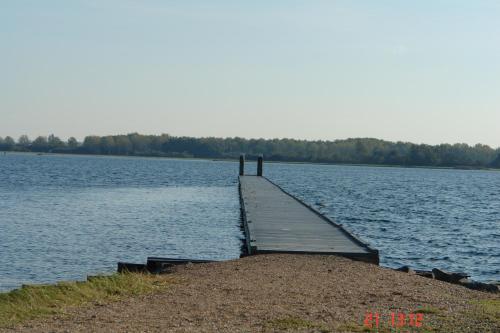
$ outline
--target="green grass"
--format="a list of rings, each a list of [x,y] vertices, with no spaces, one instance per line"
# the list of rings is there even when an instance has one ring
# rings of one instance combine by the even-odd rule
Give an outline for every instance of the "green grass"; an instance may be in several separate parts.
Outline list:
[[[58,314],[64,314],[69,307],[82,306],[88,304],[119,300],[124,297],[150,293],[167,287],[173,280],[163,276],[132,273],[93,277],[84,282],[63,282],[52,285],[31,285],[6,293],[0,293],[0,327],[6,327],[32,319]]]
[[[472,301],[472,304],[476,306],[474,310],[474,314],[479,317],[490,322],[500,326],[500,299],[489,299],[485,300]]]

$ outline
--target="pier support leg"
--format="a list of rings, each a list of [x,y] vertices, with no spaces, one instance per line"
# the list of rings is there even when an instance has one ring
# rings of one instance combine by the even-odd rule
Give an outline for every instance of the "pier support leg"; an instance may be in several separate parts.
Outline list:
[[[258,157],[257,174],[257,176],[263,176],[263,157],[262,155]]]
[[[241,154],[239,160],[239,175],[242,176],[244,175],[244,168],[245,158],[243,154]]]

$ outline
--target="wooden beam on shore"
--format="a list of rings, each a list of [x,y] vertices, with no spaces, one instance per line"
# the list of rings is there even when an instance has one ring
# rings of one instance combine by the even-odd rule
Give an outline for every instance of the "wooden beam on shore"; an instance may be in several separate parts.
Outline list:
[[[118,263],[117,272],[122,273],[130,272],[151,273],[155,274],[158,273],[164,273],[169,268],[176,265],[195,264],[214,262],[214,260],[191,259],[177,258],[153,257],[148,257],[146,264],[127,263],[121,262]]]

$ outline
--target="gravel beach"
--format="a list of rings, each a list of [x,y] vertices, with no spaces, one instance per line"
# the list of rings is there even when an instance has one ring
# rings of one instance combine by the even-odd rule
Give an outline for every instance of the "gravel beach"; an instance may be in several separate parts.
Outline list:
[[[120,301],[68,309],[66,315],[37,320],[13,328],[0,330],[2,332],[282,332],[351,332],[376,331],[378,321],[378,332],[500,332],[498,313],[491,312],[485,304],[498,304],[500,296],[471,290],[458,286],[335,256],[299,255],[259,255],[231,261],[205,264],[178,266],[167,277],[176,281],[160,293],[130,298]],[[392,313],[396,320],[392,323]]]

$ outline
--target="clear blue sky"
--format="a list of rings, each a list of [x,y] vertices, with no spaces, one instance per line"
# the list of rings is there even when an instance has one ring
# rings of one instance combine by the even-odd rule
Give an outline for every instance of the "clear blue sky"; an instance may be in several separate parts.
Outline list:
[[[129,0],[45,1],[5,0],[0,2],[0,136],[27,134],[31,137],[53,133],[64,138],[133,132],[197,136],[287,137],[330,140],[351,137],[372,137],[434,144],[444,142],[484,143],[500,147],[500,1],[371,1],[193,1]]]

